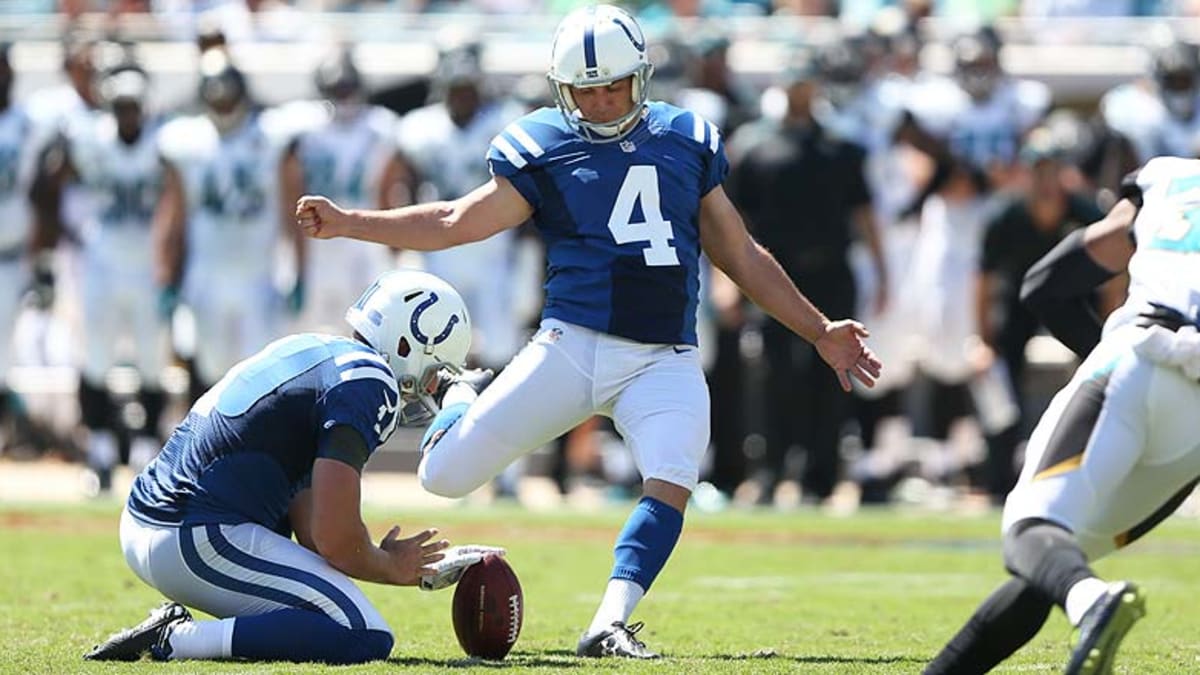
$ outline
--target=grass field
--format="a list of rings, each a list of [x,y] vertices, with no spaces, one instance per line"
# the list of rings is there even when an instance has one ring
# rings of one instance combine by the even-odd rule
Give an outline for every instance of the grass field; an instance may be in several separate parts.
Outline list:
[[[463,658],[450,623],[451,590],[435,593],[368,585],[366,589],[398,635],[390,662],[340,670],[355,672],[447,672],[504,670],[513,672],[842,673],[916,673],[1003,576],[996,533],[998,515],[964,516],[868,511],[845,519],[807,511],[784,513],[735,512],[690,515],[679,549],[634,619],[647,622],[642,638],[670,658],[653,664],[575,659],[571,654],[579,632],[589,620],[610,566],[611,544],[625,511],[530,513],[509,506],[399,513],[368,512],[373,531],[381,534],[394,517],[408,530],[435,524],[454,542],[504,544],[524,587],[527,615],[517,647],[505,663],[483,663]],[[0,673],[246,672],[261,673],[319,672],[333,669],[307,665],[238,663],[100,664],[82,662],[80,655],[110,632],[139,621],[161,599],[127,570],[116,543],[117,504],[96,503],[83,506],[0,506]],[[1200,672],[1200,620],[1193,605],[1200,576],[1200,521],[1176,518],[1131,549],[1098,564],[1101,575],[1138,580],[1149,592],[1149,613],[1125,642],[1117,671],[1136,674]],[[996,672],[1057,672],[1064,663],[1071,632],[1057,611],[1037,639]]]

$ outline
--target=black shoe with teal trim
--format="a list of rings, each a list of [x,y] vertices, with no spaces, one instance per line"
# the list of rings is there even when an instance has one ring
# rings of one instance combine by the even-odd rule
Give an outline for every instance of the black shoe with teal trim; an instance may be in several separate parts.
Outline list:
[[[577,646],[576,655],[580,657],[615,657],[639,659],[659,659],[660,655],[648,650],[643,642],[636,638],[636,634],[644,627],[643,621],[628,625],[618,621],[611,624],[610,628],[590,636],[583,636]]]
[[[1110,584],[1107,590],[1084,615],[1079,626],[1079,636],[1065,671],[1066,675],[1091,675],[1112,673],[1116,653],[1121,641],[1133,625],[1145,615],[1145,595],[1133,582],[1119,581]]]
[[[135,661],[156,648],[160,651],[171,631],[178,624],[192,620],[191,614],[183,605],[173,602],[168,602],[151,611],[148,619],[132,628],[116,633],[84,655],[85,660],[114,661]]]

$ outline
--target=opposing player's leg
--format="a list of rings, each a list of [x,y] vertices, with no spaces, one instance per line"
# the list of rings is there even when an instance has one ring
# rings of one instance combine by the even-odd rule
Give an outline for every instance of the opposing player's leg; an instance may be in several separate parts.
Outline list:
[[[1102,643],[1100,651],[1082,660],[1073,659],[1070,672],[1088,672],[1101,661],[1110,662],[1123,635],[1144,612],[1140,591],[1123,581],[1112,585],[1097,577],[1088,562],[1113,550],[1112,532],[1105,533],[1109,504],[1128,490],[1137,467],[1145,460],[1151,434],[1145,413],[1156,368],[1129,354],[1119,341],[1110,341],[1088,357],[1068,386],[1057,395],[1030,439],[1028,459],[1018,484],[1006,502],[1004,518],[1004,553],[1007,568],[1063,609],[1071,623],[1081,629],[1081,647],[1085,642]],[[1168,491],[1151,502],[1142,497],[1121,499],[1123,509],[1140,521],[1154,511],[1146,503],[1160,504],[1173,494],[1178,485],[1153,487],[1150,494],[1167,487]]]
[[[924,670],[925,675],[970,675],[987,673],[1034,637],[1044,624],[1054,603],[1020,578],[1013,577],[996,589],[975,611],[966,623]]]
[[[624,384],[611,411],[616,425],[632,451],[644,481],[643,496],[630,515],[614,546],[614,565],[606,590],[592,621],[577,645],[578,656],[619,656],[635,658],[656,658],[635,635],[641,624],[629,624],[630,617],[667,562],[679,538],[687,501],[698,479],[699,466],[709,439],[709,398],[697,350],[689,348],[677,352],[673,347],[638,346],[624,348],[639,352],[632,357],[646,363],[642,354],[656,352],[652,360]],[[619,364],[625,357],[619,351],[604,353],[604,361]]]
[[[3,423],[10,412],[10,395],[7,379],[9,367],[11,363],[11,351],[13,332],[19,310],[20,290],[22,288],[25,268],[20,264],[19,258],[0,255],[0,423]]]
[[[1004,515],[1004,554],[1007,567],[1016,576],[987,599],[930,664],[927,673],[985,672],[1017,650],[1039,630],[1054,603],[1067,608],[1070,593],[1076,591],[1069,604],[1076,624],[1081,613],[1106,590],[1108,585],[1096,578],[1072,529],[1086,522],[1098,499],[1107,498],[1112,492],[1100,492],[1101,484],[1115,489],[1139,457],[1140,441],[1125,434],[1111,435],[1128,424],[1115,422],[1123,415],[1110,395],[1117,355],[1103,346],[1080,367],[1072,381],[1056,395],[1029,440],[1025,467],[1018,485],[1008,497]],[[1106,464],[1088,446],[1106,432],[1110,434],[1101,453],[1114,454]],[[1096,484],[1083,468],[1085,460],[1096,475]],[[1131,387],[1126,387],[1125,396],[1136,396]]]
[[[190,374],[193,380],[189,388],[193,398],[197,398],[219,381],[229,366],[236,362],[235,351],[232,347],[231,324],[221,305],[215,297],[201,291],[188,293],[184,296],[194,318],[194,347],[192,367]]]
[[[87,432],[87,460],[89,468],[94,471],[100,492],[106,492],[111,488],[112,472],[119,460],[118,443],[115,431],[115,406],[106,383],[106,376],[114,364],[114,346],[118,337],[119,318],[111,300],[111,284],[102,272],[90,265],[85,274],[88,282],[84,299],[84,321],[86,325],[83,366],[81,370],[78,397],[82,422]]]
[[[86,450],[88,467],[95,475],[98,491],[107,492],[111,487],[113,470],[119,459],[118,439],[113,428],[115,407],[104,379],[94,379],[85,372],[81,374],[78,389],[78,398],[82,422],[87,432],[87,445]]]
[[[357,663],[386,658],[394,642],[389,626],[356,585],[315,553],[257,524],[207,525],[180,528],[148,526],[125,512],[121,523],[121,540],[127,563],[140,578],[176,602],[209,613],[218,619],[205,621],[182,620],[155,627],[157,639],[149,650],[159,660],[241,658],[260,660],[316,661],[331,663]]]
[[[159,430],[162,414],[166,404],[166,395],[161,386],[161,376],[166,363],[165,328],[156,306],[156,295],[152,284],[147,283],[138,288],[129,289],[132,301],[129,306],[129,313],[136,352],[134,360],[140,379],[138,401],[144,412],[144,420],[139,428],[134,430],[134,436],[130,452],[130,465],[135,471],[139,471],[152,460],[161,447]]]
[[[539,333],[477,398],[474,391],[461,385],[451,386],[442,402],[442,408],[431,424],[421,444],[423,456],[418,472],[421,483],[429,492],[448,497],[462,497],[481,486],[518,457],[547,443],[593,414],[596,408],[590,371],[594,363],[595,332],[548,319]]]

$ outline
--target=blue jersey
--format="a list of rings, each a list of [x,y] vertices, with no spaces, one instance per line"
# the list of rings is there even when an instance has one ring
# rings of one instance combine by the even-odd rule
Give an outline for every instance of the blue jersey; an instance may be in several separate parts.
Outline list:
[[[643,343],[696,344],[700,244],[699,221],[701,199],[724,181],[729,167],[718,128],[692,112],[660,102],[652,102],[635,128],[618,143],[589,143],[572,132],[557,109],[543,108],[518,119],[493,139],[487,156],[492,174],[508,179],[534,209],[533,220],[545,241],[548,267],[543,318],[554,318]]]
[[[345,424],[358,432],[371,452],[386,440],[395,428],[399,395],[395,376],[380,354],[364,344],[351,339],[315,334],[301,334],[282,338],[231,369],[221,381],[199,399],[169,439],[159,456],[135,479],[127,505],[133,515],[146,522],[170,525],[257,523],[274,529],[285,519],[292,496],[310,481],[315,458],[334,454],[328,440],[332,429]]]

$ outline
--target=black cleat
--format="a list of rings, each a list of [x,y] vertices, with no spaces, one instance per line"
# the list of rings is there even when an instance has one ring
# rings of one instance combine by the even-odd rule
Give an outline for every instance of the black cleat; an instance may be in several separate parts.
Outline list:
[[[136,626],[116,633],[84,655],[83,659],[109,661],[135,661],[165,641],[171,630],[176,624],[193,620],[191,614],[183,605],[173,602],[168,602],[150,612],[149,618]]]
[[[613,623],[609,629],[590,636],[583,636],[577,646],[576,655],[580,657],[618,657],[638,659],[659,659],[660,655],[648,650],[645,644],[636,638],[636,634],[643,628],[643,622],[634,623],[627,626],[622,622],[618,621]]]
[[[1118,646],[1133,624],[1145,615],[1145,596],[1133,583],[1121,581],[1111,583],[1106,593],[1097,600],[1084,616],[1079,626],[1079,637],[1065,671],[1066,675],[1090,675],[1111,673]]]

